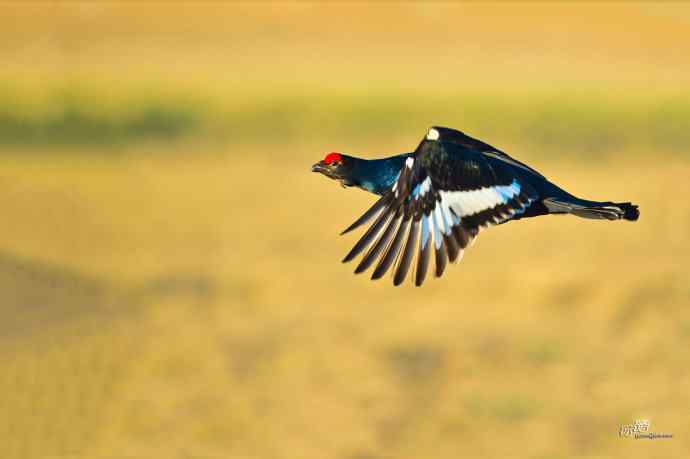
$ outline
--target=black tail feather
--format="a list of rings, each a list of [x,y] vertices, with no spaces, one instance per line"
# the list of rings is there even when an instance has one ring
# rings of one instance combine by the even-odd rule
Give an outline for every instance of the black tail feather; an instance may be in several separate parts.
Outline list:
[[[618,205],[624,210],[624,214],[623,219],[631,221],[635,221],[639,219],[640,212],[639,211],[638,206],[630,203],[623,203]]]
[[[632,221],[638,220],[639,216],[639,211],[638,206],[629,202],[623,203],[604,202],[582,201],[572,202],[553,199],[545,199],[543,203],[550,213],[569,213],[583,218],[596,219],[618,220],[621,219]]]
[[[639,217],[639,213],[638,206],[632,204],[628,202],[629,203],[607,203],[604,205],[572,209],[571,214],[585,218],[589,218],[614,220],[625,219],[623,220],[636,221]]]

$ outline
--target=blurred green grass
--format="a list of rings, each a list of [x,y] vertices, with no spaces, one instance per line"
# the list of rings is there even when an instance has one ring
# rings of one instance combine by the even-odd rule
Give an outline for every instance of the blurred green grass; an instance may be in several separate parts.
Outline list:
[[[38,101],[8,87],[0,87],[0,141],[4,146],[31,148],[50,146],[58,150],[76,146],[125,146],[129,143],[156,140],[173,141],[183,136],[197,132],[200,126],[201,110],[189,101],[169,99],[162,95],[141,95],[141,91],[122,95],[116,105],[97,95],[108,91],[107,86],[95,91],[82,90],[77,87],[59,87],[47,90],[47,95]]]
[[[270,97],[247,93],[170,91],[158,94],[144,85],[131,82],[125,88],[119,87],[117,97],[102,98],[109,88],[92,83],[86,88],[71,86],[44,87],[41,99],[5,85],[0,95],[0,148],[81,147],[99,146],[106,155],[112,146],[121,148],[152,141],[200,140],[220,144],[261,145],[290,144],[305,138],[338,140],[353,138],[362,143],[401,132],[421,132],[429,125],[459,126],[469,133],[480,133],[529,150],[534,155],[554,154],[575,153],[579,156],[603,156],[622,151],[639,153],[654,150],[662,154],[687,155],[690,142],[690,93],[638,94],[628,92],[613,95],[595,91],[542,91],[499,93],[495,91],[435,92],[380,90],[373,94],[369,91],[313,91],[308,94],[271,93]],[[337,148],[347,150],[349,145],[341,144]]]

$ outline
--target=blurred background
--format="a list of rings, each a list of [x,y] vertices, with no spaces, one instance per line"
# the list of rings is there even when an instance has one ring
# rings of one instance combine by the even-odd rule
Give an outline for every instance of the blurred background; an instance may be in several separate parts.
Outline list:
[[[0,4],[0,276],[0,457],[147,457],[336,458],[340,459],[496,457],[684,457],[690,447],[690,202],[690,8],[687,3],[412,3],[352,4],[192,2],[15,2]],[[373,202],[373,197],[311,173],[309,166],[333,150],[370,158],[411,151],[432,124],[455,127],[511,153],[579,197],[639,203],[642,217],[636,224],[546,216],[486,231],[459,264],[421,288],[370,281],[339,261],[358,237],[337,235]],[[652,432],[674,434],[672,439],[649,441],[619,438],[620,426],[648,418]]]

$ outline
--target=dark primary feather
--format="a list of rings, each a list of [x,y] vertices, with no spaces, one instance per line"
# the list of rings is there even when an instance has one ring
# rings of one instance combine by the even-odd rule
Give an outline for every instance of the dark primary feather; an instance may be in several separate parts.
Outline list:
[[[419,220],[413,218],[408,234],[407,241],[403,250],[400,261],[396,270],[394,278],[394,285],[399,285],[402,283],[406,276],[412,261],[414,254],[415,245],[417,238]]]
[[[369,227],[365,233],[343,260],[343,262],[349,262],[365,249],[373,240],[377,236],[379,231],[383,227],[394,210],[392,207],[386,207],[379,215],[373,224]],[[367,219],[371,218],[371,214]]]
[[[364,224],[372,218],[379,211],[388,204],[390,200],[390,196],[384,195],[369,209],[360,217],[347,228],[341,232],[341,236],[355,229]]]
[[[452,263],[456,261],[460,251],[459,245],[457,240],[454,235],[448,235],[444,234],[443,237],[445,246],[447,250],[448,260]],[[440,275],[436,276],[440,278]]]
[[[415,285],[419,286],[423,283],[427,273],[431,250],[431,238],[428,236],[425,242],[424,235],[429,233],[427,217],[425,215],[422,219],[422,238],[420,241],[415,280]]]
[[[371,265],[381,253],[382,250],[387,246],[394,231],[398,226],[402,214],[401,209],[398,209],[394,218],[386,227],[386,228],[372,248],[367,253],[363,258],[355,270],[355,273],[360,273],[368,269]]]
[[[373,280],[381,278],[388,270],[396,258],[398,254],[404,236],[410,220],[406,215],[401,221],[393,241],[381,259],[374,271],[371,278]]]

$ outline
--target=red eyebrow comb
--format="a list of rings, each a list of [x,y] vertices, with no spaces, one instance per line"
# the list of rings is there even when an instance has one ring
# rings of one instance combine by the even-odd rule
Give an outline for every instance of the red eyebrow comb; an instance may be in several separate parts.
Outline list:
[[[323,160],[325,164],[330,164],[337,161],[341,161],[342,159],[342,155],[336,152],[332,152],[325,156],[324,160]]]

